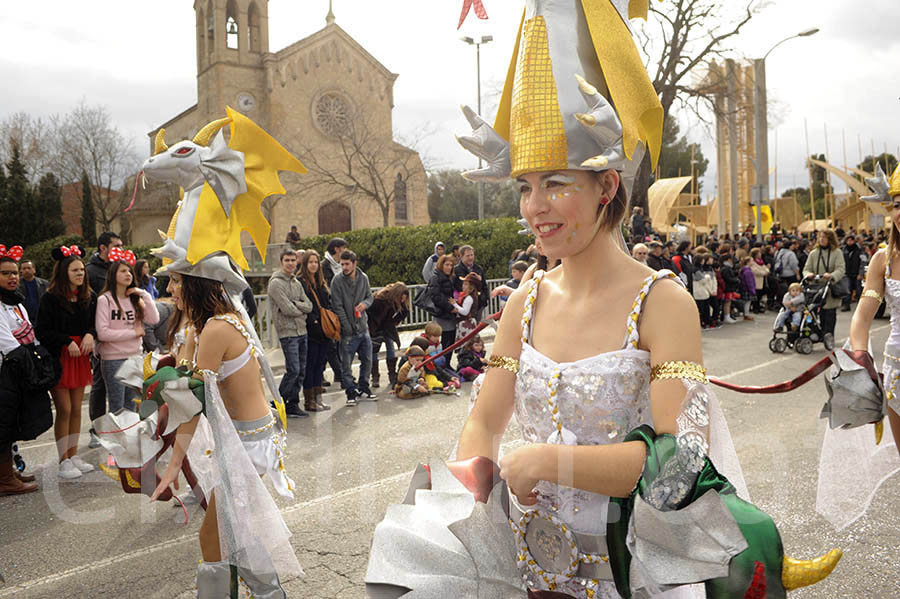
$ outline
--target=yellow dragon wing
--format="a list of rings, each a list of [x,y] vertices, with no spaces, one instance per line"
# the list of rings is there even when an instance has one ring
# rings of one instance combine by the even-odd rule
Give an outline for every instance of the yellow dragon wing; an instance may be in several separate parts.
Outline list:
[[[228,117],[232,120],[229,147],[244,154],[244,170],[247,192],[236,197],[230,215],[226,216],[223,207],[211,187],[205,183],[202,189],[187,255],[188,262],[195,263],[215,251],[225,251],[242,269],[247,270],[249,266],[241,248],[240,236],[242,231],[247,230],[264,260],[271,226],[261,211],[261,203],[270,195],[286,193],[280,181],[278,173],[283,170],[301,173],[308,172],[303,164],[253,121],[231,108],[226,106]]]

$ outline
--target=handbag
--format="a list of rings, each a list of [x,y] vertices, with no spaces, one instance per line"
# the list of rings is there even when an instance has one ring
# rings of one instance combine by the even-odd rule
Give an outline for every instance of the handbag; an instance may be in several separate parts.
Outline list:
[[[319,300],[317,290],[313,289],[311,293],[319,309],[320,315],[320,324],[324,335],[328,338],[335,341],[339,341],[341,337],[341,327],[339,318],[336,313],[328,309],[322,307]]]
[[[27,391],[48,391],[56,385],[61,375],[61,371],[56,366],[58,361],[54,359],[44,346],[30,343],[22,345],[4,356],[4,360],[7,360],[18,367],[20,377],[19,382],[23,389]]]
[[[839,281],[831,283],[830,290],[831,296],[836,299],[844,298],[850,294],[849,285],[849,279],[845,276]]]
[[[433,316],[438,316],[438,311],[434,303],[432,295],[429,290],[430,284],[421,289],[413,301],[413,304]]]

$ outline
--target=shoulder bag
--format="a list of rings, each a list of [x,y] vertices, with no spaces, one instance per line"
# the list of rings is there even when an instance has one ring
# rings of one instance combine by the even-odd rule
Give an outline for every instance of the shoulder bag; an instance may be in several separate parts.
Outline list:
[[[339,317],[332,311],[321,306],[318,296],[318,289],[312,289],[311,293],[318,308],[320,313],[320,324],[323,332],[326,337],[335,341],[339,341],[341,337],[341,327]]]

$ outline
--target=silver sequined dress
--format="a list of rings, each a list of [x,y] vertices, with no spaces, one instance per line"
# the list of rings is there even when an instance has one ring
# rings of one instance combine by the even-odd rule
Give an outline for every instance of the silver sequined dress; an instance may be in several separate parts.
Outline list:
[[[638,348],[638,322],[644,300],[655,281],[675,275],[668,271],[660,271],[645,279],[626,324],[626,335],[622,349],[567,363],[559,363],[544,355],[531,345],[531,317],[543,273],[537,273],[530,283],[531,287],[522,324],[523,340],[515,389],[515,414],[525,442],[544,444],[557,429],[550,414],[549,389],[553,378],[557,380],[556,395],[561,424],[576,436],[578,445],[598,445],[618,443],[630,432],[642,424],[651,424],[650,395],[650,353]],[[574,531],[605,536],[609,497],[602,495],[541,481],[536,488],[539,494],[538,507],[556,516]],[[573,578],[555,590],[580,598],[588,596],[585,579]],[[612,582],[600,582],[594,597],[615,599],[619,597]],[[546,582],[526,570],[529,583],[540,589],[547,589]]]

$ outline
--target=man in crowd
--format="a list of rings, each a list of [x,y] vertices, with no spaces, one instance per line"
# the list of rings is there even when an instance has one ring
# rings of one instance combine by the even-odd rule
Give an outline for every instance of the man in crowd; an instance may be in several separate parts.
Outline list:
[[[432,276],[433,276],[437,260],[445,253],[445,247],[442,241],[438,241],[434,247],[434,252],[426,261],[423,267],[422,273],[424,281],[426,284],[430,282]]]
[[[340,351],[342,362],[343,383],[345,387],[347,406],[357,406],[358,398],[377,399],[368,386],[372,363],[372,344],[368,327],[367,310],[374,301],[367,276],[357,265],[357,257],[355,253],[346,249],[340,256],[341,272],[335,275],[331,283],[332,305],[341,322]],[[359,356],[360,364],[358,383],[354,384],[351,367],[354,354]]]
[[[287,417],[305,417],[309,414],[299,407],[299,398],[305,373],[307,342],[306,315],[312,311],[312,302],[306,295],[301,284],[294,275],[297,264],[297,255],[293,249],[285,248],[280,254],[280,269],[271,276],[268,285],[268,296],[273,305],[272,318],[284,354],[285,366],[285,373],[279,386],[279,392],[285,403]],[[310,405],[309,397],[305,397],[305,405],[308,409]]]
[[[633,213],[631,219],[631,225],[632,243],[638,243],[643,241],[646,234],[644,227],[644,220],[643,211],[640,206],[635,206],[633,209]]]
[[[289,244],[293,247],[300,243],[301,237],[297,229],[297,225],[292,225],[289,232],[287,234],[285,239],[285,243]]]
[[[662,259],[663,249],[663,245],[658,241],[653,241],[649,243],[649,253],[647,257],[647,265],[654,270],[659,271],[666,267],[664,267]]]
[[[324,259],[321,264],[323,275],[326,281],[330,285],[335,275],[341,272],[340,259],[340,255],[348,249],[348,243],[342,238],[337,237],[331,239],[327,245]],[[342,388],[344,388],[341,363],[341,359],[337,342],[329,340],[329,345],[326,359],[332,370],[335,382],[339,382]],[[323,386],[329,386],[330,382],[323,380]]]
[[[29,317],[32,322],[36,321],[38,308],[40,300],[46,291],[48,281],[35,276],[35,270],[34,263],[30,260],[26,259],[21,262],[20,267],[20,275],[19,284],[17,290],[25,299],[25,307]]]
[[[341,271],[340,260],[340,256],[344,251],[348,249],[348,244],[344,239],[335,237],[330,240],[326,247],[326,255],[321,267],[323,271],[323,275],[329,284],[335,275]]]
[[[845,238],[845,245],[843,250],[845,263],[845,275],[848,279],[849,285],[849,292],[842,300],[842,306],[841,311],[847,312],[851,310],[850,304],[855,292],[857,298],[859,298],[862,290],[863,279],[862,270],[862,248],[857,244],[855,235],[849,232]]]
[[[778,277],[779,286],[778,297],[783,296],[790,284],[794,282],[799,282],[800,278],[800,267],[796,252],[799,244],[796,238],[792,238],[786,242],[776,254],[774,260],[774,271]]]
[[[480,322],[482,316],[483,308],[487,306],[489,298],[486,288],[486,278],[484,269],[475,262],[475,255],[474,248],[469,245],[460,246],[460,260],[454,269],[453,284],[455,290],[461,292],[463,281],[469,273],[474,273],[477,275],[479,288],[479,302],[477,307],[477,311],[474,315],[476,322]]]
[[[86,265],[86,269],[91,289],[99,296],[105,286],[109,262],[109,251],[113,248],[123,246],[122,238],[115,232],[105,231],[98,238],[98,248]],[[91,359],[92,370],[93,374],[89,402],[89,417],[92,422],[106,413],[106,389],[105,382],[101,374],[100,361],[93,353]],[[92,428],[89,448],[98,448],[100,444]]]

